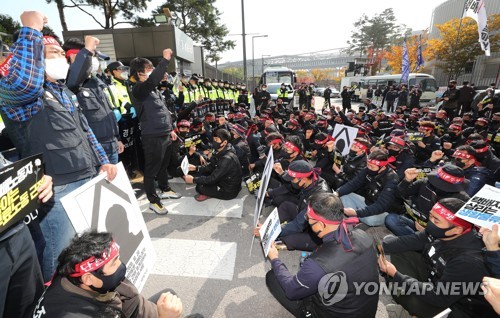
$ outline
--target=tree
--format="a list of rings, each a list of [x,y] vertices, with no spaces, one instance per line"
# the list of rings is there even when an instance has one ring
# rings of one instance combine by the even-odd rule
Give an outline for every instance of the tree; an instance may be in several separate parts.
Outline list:
[[[145,10],[148,4],[152,0],[68,0],[72,5],[65,4],[64,0],[46,0],[47,3],[56,3],[61,21],[61,25],[64,31],[68,31],[64,11],[65,8],[76,8],[88,15],[103,29],[113,29],[116,25],[126,23],[133,23],[136,19],[137,12],[141,12]],[[91,13],[85,9],[85,7],[101,10],[104,14],[104,22],[102,22]],[[120,21],[115,21],[120,18],[125,20]]]
[[[0,32],[2,32],[10,35],[15,34],[13,33],[21,28],[21,27],[20,23],[12,18],[10,15],[4,14],[0,14]],[[12,38],[8,37],[2,37],[3,42],[8,45],[12,45]]]
[[[452,19],[441,25],[436,25],[440,33],[440,38],[432,39],[428,41],[428,48],[426,52],[429,60],[438,59],[437,66],[443,70],[451,78],[456,78],[463,73],[467,64],[473,62],[476,57],[484,54],[478,41],[477,22],[470,18],[463,18],[460,26],[460,19]],[[500,14],[496,14],[489,17],[488,21],[490,40],[491,52],[498,52],[500,48]]]
[[[206,57],[208,61],[215,62],[221,52],[226,51],[235,47],[235,42],[230,40],[223,39],[228,35],[229,31],[225,25],[220,23],[221,12],[214,6],[215,0],[170,0],[154,11],[153,14],[163,13],[164,6],[176,14],[178,19],[181,21],[180,28],[183,32],[190,36],[193,40],[203,46],[207,52]],[[134,25],[141,26],[145,25],[138,22]]]
[[[230,68],[226,68],[222,69],[223,72],[227,74],[231,75],[237,78],[242,79],[244,78],[244,72],[242,67],[228,67]]]
[[[314,82],[314,78],[308,71],[304,70],[297,70],[296,72],[297,82],[300,83],[312,83]]]
[[[354,23],[354,30],[351,34],[351,40],[347,41],[348,47],[346,51],[348,54],[355,55],[357,52],[361,56],[367,53],[370,48],[376,52],[387,49],[391,43],[394,43],[402,34],[412,32],[405,25],[396,25],[396,18],[392,8],[388,8],[379,14],[376,14],[372,17],[368,17],[365,13]]]
[[[386,52],[385,57],[387,63],[390,68],[392,74],[397,74],[401,73],[402,67],[402,62],[403,48],[402,42],[398,45],[394,45]],[[406,43],[410,62],[410,68],[411,72],[422,72],[424,71],[422,67],[417,71],[416,69],[417,55],[418,46],[420,41],[420,36],[411,36],[406,39]],[[424,60],[426,59],[427,55],[425,49],[427,46],[427,34],[423,34],[421,38],[421,44],[423,52]]]

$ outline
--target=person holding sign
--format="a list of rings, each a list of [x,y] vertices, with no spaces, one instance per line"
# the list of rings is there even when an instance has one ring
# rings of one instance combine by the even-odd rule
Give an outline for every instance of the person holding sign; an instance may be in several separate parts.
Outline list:
[[[484,276],[488,276],[489,272],[483,259],[482,252],[482,244],[472,224],[459,218],[455,215],[466,202],[455,198],[440,199],[432,208],[429,215],[429,221],[425,230],[411,235],[398,237],[388,236],[384,238],[383,249],[386,254],[391,254],[391,263],[383,255],[379,256],[379,264],[380,270],[388,275],[393,283],[403,289],[400,296],[393,297],[399,305],[395,308],[388,308],[388,311],[402,310],[401,306],[413,316],[424,317],[431,317],[450,307],[453,317],[497,317],[480,293],[479,286]],[[404,293],[411,290],[414,292]]]
[[[242,172],[240,163],[233,147],[230,142],[231,135],[226,129],[219,129],[214,132],[212,147],[216,152],[207,166],[199,166],[189,165],[189,170],[198,172],[200,175],[196,177],[189,175],[183,177],[187,184],[196,184],[196,190],[198,194],[194,197],[198,201],[204,201],[212,197],[223,200],[230,200],[236,198],[241,189],[242,179]]]
[[[70,244],[59,256],[57,271],[51,283],[37,303],[33,313],[33,317],[41,318],[48,317],[68,317],[72,316],[85,317],[128,317],[140,318],[144,317],[173,318],[180,318],[183,308],[181,300],[169,292],[162,294],[156,304],[144,298],[126,277],[126,265],[120,261],[120,247],[113,239],[110,233],[90,231],[75,237]]]
[[[378,284],[378,274],[376,268],[376,256],[372,238],[361,229],[351,229],[351,224],[356,223],[357,219],[344,219],[342,200],[331,193],[321,193],[311,197],[308,203],[307,218],[309,225],[319,239],[323,239],[323,244],[306,259],[296,274],[292,275],[281,260],[274,243],[267,254],[273,268],[266,275],[266,284],[273,296],[279,301],[281,305],[296,317],[338,317],[342,316],[357,317],[375,317],[379,297],[378,293],[364,294],[354,294],[354,285],[361,282]],[[335,278],[339,279],[337,294],[333,294],[328,288],[328,281]],[[340,277],[334,276],[340,273]]]
[[[116,166],[111,164],[103,148],[96,138],[86,119],[80,111],[77,97],[61,82],[67,78],[69,68],[64,51],[55,38],[43,35],[41,31],[47,19],[41,12],[27,11],[21,15],[22,27],[18,38],[12,47],[12,57],[9,74],[0,80],[0,100],[3,116],[7,117],[6,127],[22,157],[42,153],[45,163],[45,173],[53,177],[54,195],[40,211],[42,216],[40,224],[46,243],[42,265],[44,279],[48,282],[55,269],[57,256],[76,233],[59,199],[84,184],[97,174],[96,167],[102,172],[106,172],[108,180],[112,181],[116,175]]]

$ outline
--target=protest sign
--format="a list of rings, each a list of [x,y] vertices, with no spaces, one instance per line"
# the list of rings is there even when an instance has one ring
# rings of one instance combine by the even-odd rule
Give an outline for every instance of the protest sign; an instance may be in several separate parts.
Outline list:
[[[476,225],[491,229],[493,224],[500,224],[500,189],[486,184],[482,189],[473,196],[456,214],[456,216],[461,218]]]
[[[414,133],[409,133],[407,134],[405,140],[411,142],[415,142],[422,141],[424,137],[423,133],[419,132],[412,132]]]
[[[39,204],[38,199],[38,189],[43,183],[43,178],[42,155],[36,155],[20,160],[1,169],[0,170],[0,180],[1,184],[0,191],[0,233],[6,230],[23,219],[38,208]]]
[[[122,163],[117,164],[118,170],[116,178],[111,182],[105,180],[106,174],[102,174],[60,199],[77,233],[81,233],[90,229],[112,233],[114,239],[120,246],[120,257],[127,267],[127,277],[140,292],[153,268],[156,256],[147,228],[133,190]]]
[[[189,157],[185,156],[181,163],[181,168],[184,174],[184,175],[188,175],[189,171],[189,163],[188,158]]]
[[[336,149],[344,156],[348,154],[352,144],[357,136],[358,129],[340,124],[336,124],[334,131],[332,135],[335,139],[336,145]]]
[[[278,209],[276,207],[271,214],[267,218],[260,229],[259,232],[261,239],[261,244],[265,255],[267,258],[272,241],[273,243],[281,232],[280,220],[279,219]]]
[[[265,166],[262,175],[260,187],[258,192],[254,215],[254,226],[256,226],[258,222],[262,208],[269,181],[273,170],[274,161],[272,147],[270,147]]]
[[[188,137],[184,140],[184,146],[185,148],[189,148],[193,145],[197,145],[201,143],[202,142],[201,137],[202,136],[198,134],[196,135],[195,135]]]

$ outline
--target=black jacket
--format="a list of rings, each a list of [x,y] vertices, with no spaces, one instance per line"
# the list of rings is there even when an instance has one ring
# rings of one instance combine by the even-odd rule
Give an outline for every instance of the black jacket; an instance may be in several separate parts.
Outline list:
[[[474,283],[478,285],[484,276],[491,276],[486,267],[481,252],[483,246],[481,240],[477,238],[473,230],[450,241],[432,240],[426,235],[425,230],[414,234],[398,237],[389,236],[384,239],[383,246],[385,253],[390,254],[412,251],[423,251],[422,254],[428,266],[425,270],[429,273],[427,282],[421,282],[398,271],[394,277],[393,281],[401,286],[406,283],[405,288],[410,289],[414,284],[418,285],[419,290],[423,290],[423,284],[429,282],[434,285],[453,282]],[[463,292],[455,293],[436,293],[436,289],[429,290],[419,297],[424,303],[445,309],[451,307],[454,318],[456,312],[462,313],[458,317],[498,317],[480,293],[482,289],[478,288],[476,293],[471,296],[462,296]]]
[[[216,153],[211,160],[209,165],[199,167],[198,172],[203,175],[194,178],[194,183],[202,185],[217,185],[224,191],[231,193],[237,193],[241,190],[242,178],[242,172],[240,163],[236,154],[234,148],[230,143],[220,152]]]

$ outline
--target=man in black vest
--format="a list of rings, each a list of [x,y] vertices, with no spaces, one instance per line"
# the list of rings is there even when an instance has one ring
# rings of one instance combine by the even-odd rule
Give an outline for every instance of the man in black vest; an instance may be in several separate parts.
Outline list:
[[[362,293],[356,293],[355,284],[363,282],[370,283],[378,283],[378,275],[376,267],[376,255],[372,238],[363,231],[358,229],[349,230],[348,225],[357,220],[344,219],[342,201],[331,193],[322,193],[310,197],[307,215],[309,225],[314,233],[323,240],[323,244],[305,260],[297,274],[292,275],[279,257],[277,249],[273,244],[268,254],[273,269],[266,274],[266,283],[272,295],[290,312],[296,317],[375,317],[379,295],[375,292],[370,295]],[[329,282],[334,279],[340,280],[339,288],[334,295],[328,288]]]
[[[397,290],[397,296],[393,297],[399,305],[388,304],[387,309],[390,317],[408,317],[402,312],[407,311],[413,316],[424,317],[432,317],[448,308],[452,310],[451,317],[498,317],[487,303],[481,293],[480,285],[483,277],[490,275],[483,259],[482,252],[483,245],[471,223],[465,221],[455,216],[466,202],[455,198],[446,198],[441,200],[433,206],[429,214],[429,221],[425,230],[409,235],[398,237],[388,236],[384,238],[383,249],[386,254],[392,254],[390,263],[383,255],[379,256],[379,264],[381,271],[387,274]]]
[[[173,129],[173,125],[171,115],[164,101],[163,96],[157,87],[163,78],[173,53],[171,49],[165,49],[163,52],[163,57],[155,69],[149,60],[142,58],[136,58],[130,63],[131,80],[136,82],[132,89],[131,103],[136,107],[141,126],[142,141],[145,159],[144,180],[144,186],[147,197],[150,203],[149,209],[160,215],[166,215],[168,212],[161,202],[162,199],[175,198],[181,197],[171,189],[168,182],[168,168],[172,153],[172,140],[176,140],[177,136]],[[155,178],[157,179],[160,190],[158,194],[155,189]]]
[[[75,232],[60,199],[85,183],[97,174],[96,167],[101,172],[107,172],[108,181],[112,181],[116,175],[116,167],[110,163],[106,155],[81,111],[76,97],[61,81],[66,79],[69,66],[65,57],[65,52],[53,37],[43,36],[41,32],[44,22],[44,15],[39,12],[28,11],[21,15],[22,27],[18,39],[13,47],[9,73],[0,84],[0,103],[3,113],[9,120],[8,125],[13,133],[16,147],[23,157],[42,153],[45,163],[45,173],[53,177],[54,195],[40,210],[41,219],[40,224],[46,243],[43,253],[42,269],[45,281],[49,280],[55,269],[58,254],[69,243]]]

